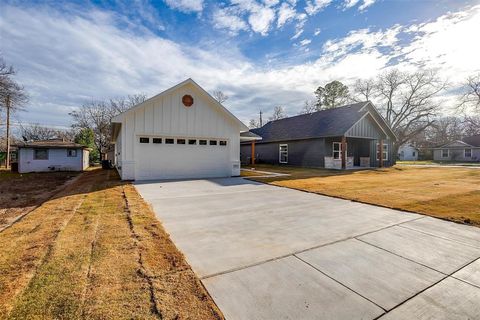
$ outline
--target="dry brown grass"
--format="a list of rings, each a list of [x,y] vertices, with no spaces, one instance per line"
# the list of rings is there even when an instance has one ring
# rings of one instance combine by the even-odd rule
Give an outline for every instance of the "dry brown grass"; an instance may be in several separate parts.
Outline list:
[[[154,215],[132,186],[121,182],[113,171],[94,170],[84,174],[53,199],[46,202],[13,226],[0,233],[0,318],[17,319],[39,318],[46,319],[223,319],[222,315]]]
[[[78,173],[70,172],[57,172],[21,174],[8,171],[4,169],[0,171],[0,230],[8,225],[18,217],[27,213],[46,200],[54,193],[59,191],[58,187],[63,185],[68,180],[78,175]]]
[[[402,167],[398,166],[384,169],[353,171],[338,171],[330,170],[259,165],[257,170],[269,170],[277,172],[290,173],[290,176],[271,178],[251,178],[256,180],[276,185],[373,204],[420,213],[459,222],[469,223],[480,226],[480,170],[471,168]]]

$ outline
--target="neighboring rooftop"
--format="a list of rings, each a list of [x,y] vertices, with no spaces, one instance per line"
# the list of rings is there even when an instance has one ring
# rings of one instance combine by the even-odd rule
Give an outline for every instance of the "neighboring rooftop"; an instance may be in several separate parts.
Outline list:
[[[462,141],[472,146],[479,147],[480,147],[480,134],[476,135],[475,135],[462,139]]]
[[[79,144],[73,142],[67,141],[66,141],[59,139],[49,139],[51,140],[46,140],[30,141],[17,143],[16,146],[19,148],[81,148],[85,149],[89,147]]]
[[[341,136],[369,111],[360,111],[368,102],[360,102],[354,104],[346,105],[341,107],[319,111],[309,114],[299,115],[287,118],[271,121],[260,128],[249,130],[262,137],[261,142],[279,141],[334,136]]]

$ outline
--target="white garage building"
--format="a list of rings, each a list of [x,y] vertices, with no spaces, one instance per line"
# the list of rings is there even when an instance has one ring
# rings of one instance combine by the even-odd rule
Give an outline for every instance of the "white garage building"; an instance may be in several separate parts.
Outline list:
[[[240,132],[249,131],[245,125],[190,78],[187,80],[139,104],[115,117],[112,121],[113,132],[112,136],[115,147],[115,157],[114,162],[123,180],[179,179],[236,176],[240,174],[239,144]]]

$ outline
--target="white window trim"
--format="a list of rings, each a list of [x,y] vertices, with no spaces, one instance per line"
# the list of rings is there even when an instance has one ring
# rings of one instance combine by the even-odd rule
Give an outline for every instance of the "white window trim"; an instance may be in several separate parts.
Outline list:
[[[470,148],[465,148],[464,151],[464,158],[468,158],[472,158],[472,149]],[[466,155],[466,150],[470,150],[470,156],[468,157]]]
[[[383,143],[383,150],[382,150],[385,154],[385,158],[384,156],[383,161],[388,161],[388,153],[389,155],[388,148],[388,143]],[[377,141],[376,146],[376,160],[379,161],[379,144]]]
[[[342,158],[342,143],[340,142],[333,142],[332,147],[332,156],[333,160],[341,160]],[[345,143],[346,151],[345,149],[346,159],[348,156],[348,145],[349,144]],[[338,152],[339,154],[339,158],[335,158],[335,153]],[[338,150],[335,150],[335,145],[339,145],[339,146]]]
[[[441,158],[445,159],[445,158],[449,158],[449,151],[451,150],[447,149],[440,149],[440,151],[441,155],[440,153]],[[447,150],[447,155],[448,156],[444,157],[443,152],[445,150]]]
[[[288,163],[288,144],[279,144],[279,163],[284,163],[284,164]],[[286,161],[282,161],[282,153],[285,153],[286,155]],[[282,147],[286,147],[286,151],[281,151]]]

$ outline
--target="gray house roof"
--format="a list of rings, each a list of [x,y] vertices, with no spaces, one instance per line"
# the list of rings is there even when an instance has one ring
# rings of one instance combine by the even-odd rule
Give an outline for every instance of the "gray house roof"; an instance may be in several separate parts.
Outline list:
[[[269,122],[260,128],[249,130],[262,137],[261,142],[283,141],[336,136],[342,136],[356,123],[370,111],[365,106],[370,104],[367,102],[361,102],[332,109],[323,110],[309,114],[300,115]]]
[[[475,135],[462,139],[462,141],[472,146],[476,147],[480,147],[480,134],[476,135]]]

